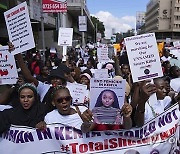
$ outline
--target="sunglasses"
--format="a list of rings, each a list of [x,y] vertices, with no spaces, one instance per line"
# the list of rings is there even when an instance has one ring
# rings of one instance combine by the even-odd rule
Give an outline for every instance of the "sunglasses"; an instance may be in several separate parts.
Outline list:
[[[59,103],[61,103],[65,100],[66,101],[71,101],[72,97],[70,96],[65,96],[67,97],[62,97],[57,99],[58,104]]]

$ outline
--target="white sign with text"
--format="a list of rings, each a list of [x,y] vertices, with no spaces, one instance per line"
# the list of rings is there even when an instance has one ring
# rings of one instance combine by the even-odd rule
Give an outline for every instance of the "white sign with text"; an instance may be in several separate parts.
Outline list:
[[[103,63],[104,62],[105,63],[109,61],[108,52],[108,47],[104,45],[102,47],[98,47],[97,50],[98,62],[102,62]]]
[[[108,78],[109,77],[108,73],[108,69],[95,69],[94,76],[94,78]]]
[[[28,3],[24,2],[20,4],[5,12],[4,11],[4,15],[8,32],[9,37],[9,41],[12,42],[15,47],[15,50],[13,51],[12,52],[13,55],[17,54],[35,47],[34,39],[31,25],[29,15],[27,4]]]
[[[9,84],[16,84],[18,76],[17,70],[15,62],[14,56],[9,53],[8,48],[9,50],[8,46],[1,46],[0,49],[0,85]]]
[[[160,59],[157,46],[156,38],[154,33],[149,33],[147,34],[139,35],[125,38],[125,42],[128,56],[130,66],[133,79],[133,82],[136,82],[145,80],[159,77],[163,76],[162,68],[161,66]]]
[[[72,42],[73,32],[73,28],[59,28],[58,44],[60,46],[72,46]]]
[[[87,85],[80,84],[74,83],[72,83],[68,82],[67,85],[67,87],[69,90],[73,100],[72,99],[72,103],[76,105],[79,104],[84,104],[84,102],[87,92],[86,93],[87,87]]]

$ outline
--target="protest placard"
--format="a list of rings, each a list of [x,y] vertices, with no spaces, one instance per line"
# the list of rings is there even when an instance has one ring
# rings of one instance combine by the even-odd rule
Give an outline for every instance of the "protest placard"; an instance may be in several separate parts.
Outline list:
[[[149,33],[147,34],[139,35],[125,38],[125,42],[128,56],[129,62],[133,80],[133,82],[136,82],[144,80],[149,79],[155,78],[163,76],[162,68],[161,66],[160,59],[157,46],[156,38],[154,33]]]
[[[94,74],[94,78],[108,78],[109,77],[108,73],[108,69],[95,69],[93,76]]]
[[[7,46],[0,46],[0,85],[7,84],[16,84],[18,76],[18,75],[15,62],[14,56],[10,54],[8,50],[10,48]]]
[[[36,129],[23,126],[13,126],[7,131],[3,133],[0,137],[0,154],[10,154],[14,153],[23,154],[60,154],[64,153],[73,154],[105,153],[110,154],[175,154],[179,154],[180,150],[178,145],[179,141],[178,133],[179,129],[178,123],[180,122],[180,118],[178,115],[180,114],[178,104],[177,104],[139,128],[134,128],[127,130],[98,131],[93,131],[86,133],[82,133],[82,131],[74,128],[70,126],[66,126],[61,124],[55,124],[47,125],[47,129],[43,131]]]
[[[175,48],[180,48],[180,41],[177,41],[173,42],[173,44]]]
[[[34,39],[32,31],[32,29],[30,21],[28,9],[26,1],[22,3],[5,12],[4,11],[4,15],[8,32],[10,42],[12,42],[15,47],[15,50],[13,51],[12,52],[13,55],[17,54],[35,47]]]
[[[72,42],[73,32],[73,28],[64,28],[60,27],[59,30],[58,41],[58,45],[61,46],[72,46]]]
[[[125,91],[125,80],[107,79],[96,79],[92,78],[90,82],[90,109],[92,109],[93,115],[96,123],[118,124],[122,124],[122,118],[120,113],[121,111],[121,109],[124,103]]]
[[[68,82],[67,84],[67,88],[69,89],[72,99],[72,104],[76,105],[79,104],[84,104],[85,97],[87,97],[87,91],[86,93],[87,87],[87,85],[80,84],[76,83],[72,83]]]
[[[99,62],[105,63],[109,61],[108,52],[108,47],[104,45],[102,47],[98,47],[97,49],[97,53],[98,61]]]

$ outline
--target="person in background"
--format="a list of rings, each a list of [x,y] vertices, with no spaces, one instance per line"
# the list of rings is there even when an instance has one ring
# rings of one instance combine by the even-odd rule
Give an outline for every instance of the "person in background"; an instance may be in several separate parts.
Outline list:
[[[169,72],[171,67],[171,65],[169,61],[164,61],[162,64],[163,72],[164,76],[169,76]]]
[[[172,66],[170,69],[170,74],[171,80],[170,81],[170,85],[173,90],[178,93],[180,92],[180,68],[177,66]]]
[[[32,63],[31,64],[31,71],[34,76],[40,75],[40,71],[42,68],[42,63],[41,58],[39,54],[36,54],[34,57],[34,59]]]
[[[36,77],[38,81],[40,81],[44,83],[49,83],[48,78],[49,80],[50,71],[48,67],[47,66],[43,66],[41,70],[40,71],[40,75],[39,75]]]

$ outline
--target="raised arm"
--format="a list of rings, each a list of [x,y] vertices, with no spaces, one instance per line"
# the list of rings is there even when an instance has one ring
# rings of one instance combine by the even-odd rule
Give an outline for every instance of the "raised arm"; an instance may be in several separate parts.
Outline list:
[[[139,96],[138,103],[136,107],[135,115],[134,120],[136,124],[136,126],[140,127],[144,125],[144,120],[145,108],[145,104],[151,95],[156,92],[156,86],[153,84],[147,83],[151,81],[144,81],[140,86],[140,91]]]
[[[27,81],[27,82],[32,83],[34,83],[37,87],[38,85],[38,80],[34,77],[32,75],[30,71],[27,67],[25,63],[24,62],[23,58],[21,54],[16,54],[15,57],[17,61],[18,65],[21,69],[23,75]]]
[[[15,55],[15,60],[16,58],[19,67],[20,67],[23,74],[23,75],[27,81],[27,82],[32,83],[34,83],[37,87],[38,85],[38,81],[35,77],[34,78],[24,62],[22,55],[20,53]],[[8,42],[9,49],[9,53],[10,52],[14,50],[14,45],[10,42]]]

